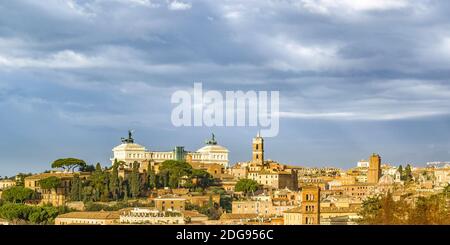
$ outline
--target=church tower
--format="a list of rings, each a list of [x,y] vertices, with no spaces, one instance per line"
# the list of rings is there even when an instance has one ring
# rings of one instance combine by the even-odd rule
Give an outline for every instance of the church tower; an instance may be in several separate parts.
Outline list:
[[[310,225],[316,225],[320,224],[320,188],[316,186],[305,186],[302,188],[301,195],[302,196],[301,203],[301,214],[302,212],[301,224]]]
[[[367,183],[373,184],[377,184],[381,176],[381,157],[377,154],[373,153],[370,158],[369,161],[368,176]]]
[[[257,165],[264,165],[264,139],[261,137],[259,131],[257,135],[253,140],[252,147],[253,148],[252,151],[253,155],[252,156],[252,162],[256,164]]]

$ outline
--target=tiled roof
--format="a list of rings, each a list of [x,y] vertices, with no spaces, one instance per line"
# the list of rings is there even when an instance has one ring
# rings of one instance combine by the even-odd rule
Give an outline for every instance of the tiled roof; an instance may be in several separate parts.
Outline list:
[[[119,212],[115,211],[111,212],[107,211],[100,211],[96,212],[72,212],[56,216],[58,217],[56,218],[64,218],[83,219],[119,219]]]

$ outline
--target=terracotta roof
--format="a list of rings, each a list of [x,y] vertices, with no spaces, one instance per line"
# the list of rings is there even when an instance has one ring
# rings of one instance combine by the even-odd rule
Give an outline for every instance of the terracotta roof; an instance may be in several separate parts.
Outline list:
[[[65,218],[84,219],[119,219],[119,212],[115,211],[111,212],[107,211],[100,211],[96,212],[72,212],[56,216],[58,217],[56,218]]]

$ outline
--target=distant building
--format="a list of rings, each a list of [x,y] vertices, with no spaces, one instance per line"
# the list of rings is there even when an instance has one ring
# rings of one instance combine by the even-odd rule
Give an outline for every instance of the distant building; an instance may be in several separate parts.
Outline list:
[[[344,196],[356,198],[363,200],[372,195],[376,187],[376,185],[374,184],[362,183],[355,183],[357,184],[349,185],[334,186],[330,187],[330,191],[334,191],[334,193],[340,193],[340,196]]]
[[[197,211],[190,210],[186,210],[182,212],[187,223],[192,224],[203,224],[208,221],[208,216],[205,215],[200,213]]]
[[[248,179],[254,180],[259,184],[263,185],[263,186],[275,189],[282,189],[287,188],[293,190],[298,190],[298,179],[297,174],[295,170],[289,171],[284,171],[264,170],[260,170],[262,171],[249,172]]]
[[[220,205],[220,194],[214,194],[198,195],[186,194],[188,195],[183,195],[182,198],[185,198],[187,202],[188,202],[193,205],[200,207],[208,206],[210,201],[218,205]]]
[[[368,168],[369,166],[369,161],[365,160],[361,160],[357,163],[357,167],[360,168]]]
[[[105,211],[101,211],[97,212],[72,212],[60,215],[55,218],[55,225],[108,225],[117,224],[119,220],[119,212],[115,211],[111,212]]]
[[[284,211],[291,209],[299,205],[299,194],[300,193],[284,189],[275,191],[269,194],[263,194],[251,197],[251,199],[249,200],[232,201],[232,214],[258,214],[262,216],[269,217],[279,217],[283,216]]]
[[[443,187],[447,186],[450,182],[450,167],[446,168],[439,168],[434,170],[435,182],[437,186],[441,186]]]
[[[252,162],[256,165],[264,165],[264,140],[261,136],[259,132],[256,137],[256,138],[253,139],[252,149],[253,147],[252,154]]]
[[[155,204],[156,209],[160,211],[164,211],[181,212],[185,210],[186,199],[175,195],[165,195],[167,196],[163,196],[155,198],[153,200]]]
[[[120,211],[119,223],[124,224],[142,224],[165,225],[178,225],[185,224],[184,215],[180,212],[176,212],[160,211],[156,209],[140,208],[129,208]]]
[[[3,192],[3,191],[7,189],[8,188],[12,187],[16,185],[16,181],[7,179],[1,179],[0,182],[0,200]]]
[[[377,184],[381,176],[381,157],[377,154],[373,153],[370,158],[369,160],[369,164],[368,175],[367,183],[372,184]]]
[[[246,172],[247,174],[246,178],[253,180],[262,185],[268,188],[277,189],[282,189],[287,188],[291,190],[298,190],[298,177],[296,169],[288,168],[286,166],[270,160],[264,160],[264,140],[258,132],[258,135],[253,139],[252,144],[252,160],[241,167],[246,166],[247,170]],[[237,171],[239,167],[234,167],[237,169],[231,172],[234,173],[241,174],[242,172]]]
[[[229,160],[228,159],[228,155],[229,151],[225,147],[218,145],[213,133],[212,139],[206,141],[205,146],[194,152],[189,152],[184,150],[184,147],[178,146],[172,151],[148,151],[144,146],[137,144],[132,136],[132,132],[130,130],[128,138],[122,138],[122,144],[119,145],[113,148],[113,156],[111,159],[113,165],[115,160],[124,162],[124,167],[130,169],[133,163],[137,162],[142,166],[148,169],[152,165],[157,165],[167,160],[183,160],[193,165],[195,164],[200,165],[218,164],[224,168],[228,167]]]
[[[247,178],[248,172],[249,171],[248,164],[247,162],[241,162],[237,163],[228,169],[228,173],[234,177],[234,179],[238,180]]]
[[[284,225],[313,225],[320,224],[320,188],[316,186],[304,186],[301,191],[302,200],[301,201],[301,205],[291,209],[284,211],[283,218],[284,216]]]
[[[221,215],[219,224],[225,224],[232,225],[230,224],[239,225],[246,224],[250,222],[253,222],[258,221],[262,219],[258,214],[237,214],[229,213],[225,213]]]
[[[16,185],[16,181],[8,179],[0,179],[0,190],[3,190]]]
[[[311,187],[303,187],[301,191],[302,195],[301,208],[302,206],[302,224],[320,224],[320,188],[313,186]]]
[[[426,165],[428,168],[450,168],[450,162],[446,161],[437,161],[435,162],[427,162]]]
[[[90,174],[84,173],[62,172],[54,172],[50,173],[45,173],[29,176],[25,178],[24,182],[24,186],[33,190],[37,192],[41,199],[41,204],[50,204],[54,206],[59,206],[64,205],[67,200],[68,195],[70,194],[71,186],[72,181],[75,175],[79,175],[80,179],[87,179]],[[40,186],[40,181],[50,177],[56,177],[60,179],[60,185],[55,189],[42,189]]]

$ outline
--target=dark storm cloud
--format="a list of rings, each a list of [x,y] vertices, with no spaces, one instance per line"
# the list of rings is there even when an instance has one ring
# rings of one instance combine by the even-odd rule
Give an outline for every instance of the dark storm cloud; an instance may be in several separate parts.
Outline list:
[[[246,142],[253,135],[242,129],[195,129],[195,138],[186,134],[192,129],[174,129],[170,123],[170,95],[178,89],[191,89],[194,82],[203,81],[205,89],[232,90],[281,90],[282,125],[280,134],[268,152],[279,160],[299,164],[336,164],[345,167],[377,149],[393,161],[450,160],[450,153],[444,149],[449,143],[442,140],[432,141],[433,135],[448,136],[448,116],[450,112],[450,23],[448,15],[450,4],[443,1],[380,0],[376,1],[286,0],[245,1],[131,0],[35,1],[19,0],[0,2],[0,111],[3,116],[0,124],[9,140],[0,144],[5,149],[1,172],[12,173],[18,169],[43,169],[52,158],[67,155],[80,155],[91,161],[101,161],[106,165],[110,149],[125,130],[132,127],[139,129],[142,143],[166,149],[181,143],[195,149],[211,130],[224,134],[224,144],[229,143],[233,161],[248,159],[248,150]],[[377,131],[384,144],[398,147],[397,152],[366,140],[368,129]],[[399,152],[406,153],[424,151],[413,159],[403,159]],[[244,139],[234,139],[226,135],[240,131]],[[296,155],[297,150],[285,146],[297,145],[302,155]],[[331,156],[317,154],[320,150],[329,151]],[[421,126],[423,132],[417,133],[417,125]],[[394,137],[401,127],[403,134]],[[31,154],[25,154],[31,148]]]

